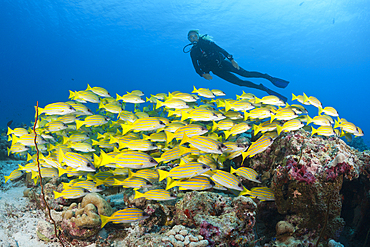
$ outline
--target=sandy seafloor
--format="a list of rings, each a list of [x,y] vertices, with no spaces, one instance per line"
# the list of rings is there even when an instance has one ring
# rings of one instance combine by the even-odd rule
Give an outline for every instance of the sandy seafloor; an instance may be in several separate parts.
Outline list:
[[[17,168],[23,161],[14,161],[9,160],[5,161],[0,161],[0,241],[0,247],[13,247],[20,246],[18,247],[55,246],[61,246],[57,243],[52,243],[46,244],[42,241],[39,241],[36,234],[36,230],[37,224],[40,219],[44,219],[44,213],[40,210],[34,209],[30,209],[29,204],[29,199],[23,196],[23,191],[28,188],[24,184],[24,177],[14,181],[9,180],[5,185],[4,175],[9,175],[11,171]]]

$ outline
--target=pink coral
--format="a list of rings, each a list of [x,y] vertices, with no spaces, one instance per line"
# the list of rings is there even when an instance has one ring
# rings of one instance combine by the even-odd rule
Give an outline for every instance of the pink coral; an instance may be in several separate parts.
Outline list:
[[[290,158],[287,162],[287,166],[289,170],[289,176],[298,181],[305,182],[308,184],[313,184],[315,181],[316,180],[314,175],[309,171],[308,170],[306,166],[298,164],[297,163],[295,160],[291,159]]]
[[[211,240],[211,238],[213,235],[219,236],[220,235],[220,231],[218,227],[214,226],[206,221],[203,221],[200,226],[200,230],[199,232],[204,238],[204,239],[208,240],[211,246],[214,246],[215,242]]]

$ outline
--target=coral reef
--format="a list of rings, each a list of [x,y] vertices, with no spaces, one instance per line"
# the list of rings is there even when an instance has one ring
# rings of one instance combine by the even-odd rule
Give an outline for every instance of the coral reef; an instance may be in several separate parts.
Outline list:
[[[277,223],[276,228],[276,243],[272,246],[286,246],[297,247],[302,245],[301,241],[297,240],[295,240],[293,236],[292,236],[295,231],[295,229],[293,225],[288,222],[284,221],[281,221]]]
[[[165,242],[169,242],[174,246],[179,246],[200,247],[204,247],[209,245],[209,241],[205,239],[204,238],[203,236],[196,233],[197,231],[193,229],[187,228],[185,226],[179,225],[175,225],[173,228],[165,233],[165,237],[162,238],[162,242],[167,243]]]
[[[357,178],[362,174],[367,175],[370,155],[364,153],[360,153],[356,150],[346,145],[344,141],[335,137],[311,137],[309,132],[304,130],[300,130],[293,133],[285,133],[275,140],[275,142],[263,153],[257,155],[251,159],[245,161],[244,165],[255,169],[262,174],[269,172],[271,178],[264,183],[271,183],[274,193],[276,201],[276,205],[279,213],[286,216],[286,220],[292,224],[298,229],[294,235],[306,240],[311,241],[317,238],[326,222],[328,227],[324,230],[324,238],[336,238],[342,230],[344,226],[344,221],[341,217],[342,202],[340,192],[344,179],[349,181]],[[325,216],[328,211],[327,223]]]
[[[254,240],[254,235],[252,230],[255,223],[255,213],[257,206],[253,200],[247,197],[242,196],[236,197],[231,197],[217,193],[209,192],[188,192],[176,205],[176,213],[174,217],[175,224],[180,224],[189,227],[195,227],[200,229],[199,232],[204,238],[204,239],[209,241],[210,245],[222,246],[222,244],[228,243],[232,245],[240,245],[248,243]]]
[[[61,227],[66,235],[70,236],[71,238],[84,239],[88,239],[96,235],[100,231],[101,227],[101,222],[100,215],[110,216],[113,212],[113,210],[109,204],[104,200],[102,196],[96,193],[92,193],[85,196],[80,204],[72,203],[69,207],[67,211],[62,214],[63,219],[61,223]]]

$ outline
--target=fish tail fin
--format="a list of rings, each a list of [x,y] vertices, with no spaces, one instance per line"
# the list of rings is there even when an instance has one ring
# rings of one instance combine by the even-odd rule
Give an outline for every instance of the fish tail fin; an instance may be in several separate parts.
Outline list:
[[[122,100],[122,97],[124,96],[118,96],[120,95],[116,94],[116,101]]]
[[[75,120],[76,126],[77,131],[84,123],[84,121],[79,120]]]
[[[144,197],[144,193],[142,193],[136,190],[135,193],[134,199],[136,199]]]
[[[132,124],[121,124],[122,130],[122,135],[123,135],[127,133],[131,130]]]
[[[251,192],[251,191],[247,189],[243,186],[243,191],[240,192],[239,196],[244,195],[250,194]]]
[[[225,139],[226,141],[231,134],[231,131],[226,130],[225,132],[224,130],[225,137]]]
[[[282,130],[282,126],[281,126],[277,124],[276,126],[278,135],[280,135],[280,134]]]
[[[313,127],[311,127],[311,136],[312,136],[319,131]]]
[[[228,112],[230,110],[231,106],[230,102],[226,100],[224,101],[225,105],[225,112]]]
[[[292,101],[296,100],[297,98],[297,96],[296,95],[292,93]]]
[[[65,153],[64,155],[62,148],[60,148],[58,154],[58,162],[61,164],[63,161],[65,157]]]
[[[134,174],[131,169],[128,169],[128,175],[127,179],[131,178],[135,175]]]
[[[251,113],[249,113],[245,111],[244,112],[244,120],[245,122],[248,118],[250,114]]]
[[[159,107],[163,106],[163,102],[157,99],[157,102],[156,109],[161,108]]]
[[[69,89],[70,96],[69,94],[69,99],[74,99],[76,95],[76,93],[70,90]]]
[[[110,221],[110,217],[102,215],[100,215],[101,221],[101,228],[102,228]]]
[[[307,124],[306,122],[307,125],[313,121],[313,120],[307,113]]]
[[[236,169],[234,169],[231,165],[230,168],[230,172],[231,174],[235,173]]]
[[[211,130],[213,133],[217,128],[217,124],[214,120],[213,123]]]
[[[333,128],[336,129],[334,128],[339,128],[340,127],[339,120],[337,121],[338,120],[334,120],[335,123]]]
[[[307,103],[305,102],[309,101],[309,97],[304,93],[303,94],[303,103]]]
[[[174,133],[167,131],[165,131],[166,137],[166,143],[168,144],[169,143],[174,139],[175,135]]]
[[[56,191],[52,191],[54,192],[54,199],[56,199],[62,196],[62,193]]]
[[[169,172],[159,169],[156,171],[158,171],[159,177],[159,182],[168,177],[169,173]]]
[[[246,158],[250,155],[249,154],[248,150],[244,152],[242,152],[242,158],[243,156],[242,164],[244,162],[245,158]]]
[[[88,83],[87,85],[87,89],[85,91],[91,90],[89,91],[93,90],[92,89]]]
[[[181,113],[181,120],[179,121],[183,121],[189,118],[190,114],[188,112],[184,111]]]
[[[114,162],[114,158],[113,158],[107,154],[102,150],[101,151],[101,161],[100,166],[104,166],[110,163]]]
[[[255,97],[255,102],[253,103],[257,104],[261,102],[261,101],[262,100],[257,97]]]
[[[254,135],[257,135],[260,131],[260,125],[253,125],[253,129]]]
[[[270,122],[271,124],[276,117],[276,115],[275,114],[271,114],[270,116],[271,120],[270,118]]]
[[[17,165],[19,166],[18,170],[24,170],[24,166],[23,166],[20,164]]]
[[[198,91],[194,85],[193,87],[193,91],[190,93],[197,93]]]
[[[182,140],[181,139],[180,145],[184,145],[182,144],[189,142],[190,138],[184,133]]]
[[[166,190],[168,190],[172,188],[177,186],[177,182],[173,179],[169,177],[168,176],[167,181]]]
[[[94,153],[93,154],[93,164],[95,168],[96,168],[100,167],[101,161],[102,161],[100,157]]]
[[[9,126],[8,128],[7,135],[13,134],[14,132]]]

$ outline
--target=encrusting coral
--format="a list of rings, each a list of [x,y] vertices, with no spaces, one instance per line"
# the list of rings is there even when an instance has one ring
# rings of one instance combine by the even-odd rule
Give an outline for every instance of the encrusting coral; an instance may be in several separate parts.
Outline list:
[[[336,137],[322,138],[324,137],[311,137],[309,132],[302,130],[292,133],[285,133],[280,137],[264,152],[245,162],[244,165],[255,169],[260,173],[264,173],[268,171],[271,175],[271,182],[274,193],[276,205],[279,213],[287,216],[291,219],[300,219],[289,222],[299,229],[295,234],[300,236],[305,235],[312,237],[316,239],[325,223],[325,216],[328,211],[328,218],[327,226],[324,232],[324,238],[335,237],[343,228],[344,224],[344,220],[340,217],[342,205],[340,191],[342,187],[343,179],[351,180],[359,177],[361,173],[366,174],[366,169],[365,158],[359,155],[359,152],[346,145],[344,141]]]
[[[293,236],[292,236],[295,230],[293,225],[288,222],[284,221],[281,221],[277,223],[276,228],[276,243],[272,246],[291,246],[289,247],[301,246],[301,241],[297,240],[295,240]]]
[[[73,238],[82,239],[87,239],[96,235],[100,231],[101,227],[101,222],[100,215],[110,216],[114,212],[110,205],[106,202],[102,196],[96,193],[90,193],[84,197],[80,204],[72,203],[69,207],[67,211],[62,213],[63,219],[61,225],[61,227],[66,234]]]
[[[248,243],[254,240],[253,228],[256,220],[255,218],[257,206],[254,201],[250,198],[242,196],[236,197],[231,197],[217,193],[209,192],[197,192],[195,191],[186,193],[184,197],[176,205],[176,212],[174,218],[174,223],[198,228],[201,235],[212,244],[219,245],[226,242],[240,245]]]

